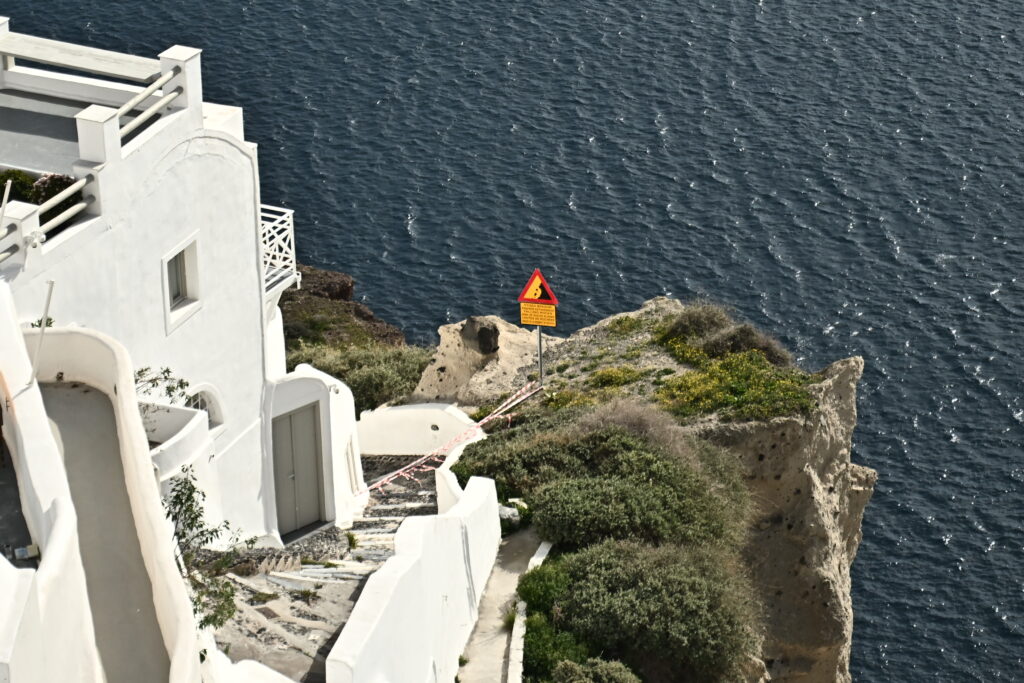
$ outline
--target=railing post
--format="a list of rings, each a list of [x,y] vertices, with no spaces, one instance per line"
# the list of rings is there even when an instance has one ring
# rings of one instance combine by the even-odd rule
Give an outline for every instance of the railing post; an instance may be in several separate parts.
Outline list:
[[[2,71],[13,68],[15,63],[14,58],[7,55],[2,55],[0,58],[0,85],[2,85],[3,79]],[[9,32],[9,28],[10,18],[0,16],[0,35],[4,34]]]
[[[38,207],[32,204],[16,201],[11,201],[7,204],[0,231],[0,272],[11,268],[20,269],[24,265],[27,252],[34,243],[34,239],[40,228]]]
[[[87,162],[100,163],[121,159],[121,141],[119,131],[118,118],[116,109],[99,105],[91,105],[76,115],[80,159]]]
[[[166,73],[178,66],[179,73],[164,86],[163,92],[168,93],[179,87],[184,91],[170,104],[170,108],[175,110],[188,109],[197,117],[197,125],[201,123],[202,111],[202,101],[201,50],[184,46],[176,45],[159,54],[162,73]]]

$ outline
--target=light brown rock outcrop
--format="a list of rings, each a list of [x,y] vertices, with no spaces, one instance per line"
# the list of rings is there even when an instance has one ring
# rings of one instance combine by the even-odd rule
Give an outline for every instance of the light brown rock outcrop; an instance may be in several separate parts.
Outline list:
[[[536,333],[508,322],[496,316],[475,316],[457,323],[441,326],[439,330],[440,342],[434,357],[424,372],[412,395],[412,399],[445,401],[474,406],[492,401],[517,386],[520,375],[525,373],[528,366],[536,367],[537,359]],[[561,343],[561,339],[544,335],[545,353]]]
[[[877,477],[876,471],[850,463],[851,438],[856,422],[856,385],[863,371],[863,359],[856,357],[836,362],[823,371],[823,380],[810,388],[818,405],[808,417],[789,417],[760,422],[722,424],[712,421],[694,427],[698,435],[735,451],[746,468],[748,483],[758,510],[747,553],[755,583],[765,611],[766,629],[762,655],[772,681],[798,681],[809,683],[848,682],[853,615],[850,593],[850,568],[861,539],[861,520]]]

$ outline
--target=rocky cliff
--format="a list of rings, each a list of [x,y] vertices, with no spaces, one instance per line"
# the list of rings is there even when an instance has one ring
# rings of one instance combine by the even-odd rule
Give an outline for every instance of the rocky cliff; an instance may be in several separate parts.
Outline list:
[[[823,371],[823,380],[809,387],[818,405],[808,417],[789,417],[749,423],[719,423],[711,419],[692,428],[700,436],[732,450],[741,458],[758,511],[746,555],[764,610],[767,631],[761,654],[772,681],[850,682],[849,661],[853,619],[849,571],[861,539],[861,520],[878,474],[873,470],[850,463],[851,438],[856,422],[856,386],[863,370],[863,359],[856,357],[836,362]]]
[[[353,277],[343,273],[319,269],[304,265],[298,265],[302,279],[300,288],[287,290],[283,293],[279,304],[283,315],[285,337],[290,348],[296,345],[300,339],[310,343],[322,343],[345,346],[377,342],[388,345],[404,345],[404,335],[400,329],[376,317],[369,308],[353,299],[355,284]]]
[[[849,664],[853,614],[850,593],[850,567],[861,539],[861,520],[877,476],[874,471],[850,462],[851,439],[856,422],[856,386],[864,367],[861,358],[851,358],[829,365],[809,389],[816,405],[809,415],[777,418],[759,422],[723,422],[712,416],[689,423],[686,428],[701,437],[733,450],[741,461],[757,508],[746,556],[764,613],[765,631],[762,652],[764,668],[756,665],[752,680],[817,682],[850,681]],[[536,368],[536,338],[533,332],[489,315],[440,327],[441,346],[417,387],[416,395],[423,400],[450,400],[474,406],[490,402],[522,385]],[[551,374],[549,387],[568,390],[587,386],[587,371],[626,364],[641,370],[645,379],[622,389],[640,398],[649,398],[662,372],[687,371],[650,341],[650,323],[682,309],[678,301],[659,298],[649,301],[639,311],[610,317],[563,340],[548,338],[544,341]]]

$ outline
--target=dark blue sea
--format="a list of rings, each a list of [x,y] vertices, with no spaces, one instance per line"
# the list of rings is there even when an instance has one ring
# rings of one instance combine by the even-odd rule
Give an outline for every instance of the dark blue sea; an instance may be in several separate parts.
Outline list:
[[[541,267],[561,301],[559,331],[566,333],[654,296],[711,297],[782,337],[808,369],[857,353],[866,359],[853,458],[881,474],[853,571],[856,618],[852,669],[858,681],[1024,681],[1024,378],[1024,279],[1024,166],[1024,11],[1009,0],[921,0],[826,2],[779,0],[503,1],[240,1],[6,0],[0,10],[18,31],[150,56],[177,42],[203,48],[206,99],[244,106],[248,139],[259,143],[263,201],[295,209],[301,259],[354,274],[363,301],[418,342],[432,342],[437,326],[473,314],[516,315],[516,295],[534,267]]]

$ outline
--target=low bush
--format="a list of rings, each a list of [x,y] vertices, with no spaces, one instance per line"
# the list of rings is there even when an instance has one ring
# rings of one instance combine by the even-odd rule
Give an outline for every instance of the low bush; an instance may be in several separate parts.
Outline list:
[[[626,337],[641,331],[645,326],[644,320],[638,317],[626,315],[615,318],[609,322],[607,327],[610,334],[619,337]]]
[[[611,452],[628,447],[616,440],[623,434],[578,435],[571,433],[568,427],[579,413],[569,408],[537,418],[514,429],[495,433],[485,440],[469,445],[452,471],[461,483],[473,475],[495,478],[499,499],[506,500],[511,497],[520,497],[543,484],[563,477],[584,476],[590,472],[592,462],[605,459]]]
[[[792,356],[782,345],[778,340],[758,330],[750,324],[740,324],[721,331],[703,340],[700,345],[700,349],[710,358],[720,358],[728,354],[739,353],[752,350],[760,351],[772,364],[780,366],[787,366],[792,364]]]
[[[432,350],[413,346],[391,346],[380,344],[343,347],[300,343],[298,347],[289,352],[287,358],[289,369],[301,363],[307,363],[345,382],[353,392],[357,413],[375,408],[386,402],[403,398],[413,390],[432,355]]]
[[[523,649],[523,670],[527,681],[543,681],[548,680],[554,667],[563,661],[584,662],[590,653],[588,647],[582,643],[571,633],[555,628],[545,615],[537,613],[527,617]]]
[[[539,488],[531,498],[536,529],[540,537],[566,548],[577,548],[609,539],[634,539],[656,544],[678,540],[685,528],[678,512],[677,498],[667,487],[655,484],[646,486],[624,478],[608,477],[604,478],[577,478],[557,480]]]
[[[23,171],[12,169],[0,171],[0,199],[2,199],[3,190],[8,180],[11,180],[11,190],[8,198],[9,201],[32,202],[32,186],[36,179],[31,175]]]
[[[561,410],[565,408],[588,406],[593,404],[594,399],[579,391],[571,389],[562,389],[557,391],[545,392],[542,401],[545,407],[555,410]]]
[[[664,343],[664,346],[669,353],[677,362],[696,368],[702,368],[707,366],[711,359],[703,349],[691,343],[686,342],[680,339],[670,339]]]
[[[559,601],[554,626],[572,632],[579,640],[608,655],[620,659],[649,681],[716,681],[733,679],[754,648],[756,615],[751,588],[731,554],[673,546],[654,548],[630,542],[611,541],[597,545],[562,559],[572,583]]]
[[[527,572],[520,577],[517,588],[518,594],[527,605],[528,614],[538,613],[545,614],[551,614],[557,600],[561,599],[568,589],[570,581],[569,575],[559,561],[554,558]]]
[[[677,340],[685,342],[706,337],[733,325],[733,321],[724,308],[710,303],[696,303],[685,306],[683,311],[663,324],[655,339],[664,346],[672,341]]]
[[[810,413],[814,403],[806,388],[811,376],[796,369],[776,367],[759,351],[746,351],[711,361],[705,367],[668,380],[658,389],[657,396],[666,409],[682,418],[703,414],[718,413],[725,420],[757,420],[775,417]]]
[[[592,658],[581,664],[569,661],[564,661],[558,664],[552,671],[552,683],[641,683],[641,679],[636,676],[631,670],[619,661],[607,661],[596,658]]]
[[[619,366],[615,367],[604,368],[593,372],[587,381],[591,386],[600,387],[605,387],[622,386],[636,382],[644,376],[643,372],[628,366]]]
[[[531,497],[535,527],[542,538],[568,548],[578,548],[608,539],[638,540],[657,545],[665,543],[716,544],[741,540],[744,532],[741,522],[746,517],[725,508],[722,500],[710,486],[710,482],[693,471],[673,471],[660,478],[643,476],[643,465],[634,468],[631,476],[561,479],[541,487]],[[659,464],[653,471],[669,469]]]

